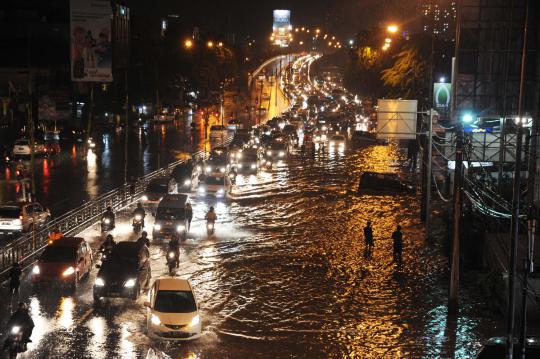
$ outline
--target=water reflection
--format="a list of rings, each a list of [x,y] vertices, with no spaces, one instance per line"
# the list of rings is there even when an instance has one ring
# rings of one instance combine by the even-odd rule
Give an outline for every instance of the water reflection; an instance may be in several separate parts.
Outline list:
[[[59,324],[66,329],[72,330],[73,324],[73,311],[75,307],[74,301],[72,297],[61,297],[60,301],[60,305],[57,313],[56,314]]]
[[[105,358],[107,354],[105,350],[106,338],[106,333],[108,328],[106,320],[102,317],[94,317],[89,320],[87,325],[90,330],[92,334],[90,341],[90,345],[89,350],[92,358]]]

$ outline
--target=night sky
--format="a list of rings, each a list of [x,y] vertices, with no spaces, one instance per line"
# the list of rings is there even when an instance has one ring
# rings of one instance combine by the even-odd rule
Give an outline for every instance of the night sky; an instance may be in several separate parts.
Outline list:
[[[317,27],[340,36],[349,36],[354,34],[359,30],[374,26],[383,21],[410,19],[414,15],[415,1],[391,0],[296,0],[282,1],[240,0],[203,0],[191,1],[169,0],[158,0],[159,6],[156,6],[156,1],[140,0],[134,0],[129,2],[135,13],[178,14],[182,20],[188,23],[219,32],[234,32],[240,35],[265,36],[271,32],[273,9],[291,9],[291,20],[293,25]]]

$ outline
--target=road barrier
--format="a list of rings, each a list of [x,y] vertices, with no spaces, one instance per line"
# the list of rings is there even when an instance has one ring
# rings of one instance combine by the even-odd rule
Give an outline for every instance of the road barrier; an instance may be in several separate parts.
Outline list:
[[[100,220],[107,207],[111,207],[116,211],[130,205],[139,200],[147,185],[154,178],[165,176],[169,176],[175,167],[187,161],[185,160],[178,160],[137,179],[133,182],[127,183],[96,198],[50,221],[44,225],[20,236],[5,244],[0,250],[0,279],[6,279],[12,264],[17,260],[23,268],[31,265],[37,258],[47,245],[50,233],[57,228],[67,236],[76,234],[89,227]],[[191,155],[204,159],[207,155],[205,151],[199,151]],[[216,145],[225,145],[229,143],[230,138]]]

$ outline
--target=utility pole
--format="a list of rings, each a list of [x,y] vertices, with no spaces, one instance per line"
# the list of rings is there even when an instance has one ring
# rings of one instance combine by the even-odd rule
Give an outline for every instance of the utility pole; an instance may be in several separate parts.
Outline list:
[[[425,210],[426,218],[425,216],[426,239],[429,243],[430,240],[430,217],[431,211],[430,207],[431,193],[432,167],[432,149],[433,129],[432,131],[433,123],[433,117],[435,111],[431,108],[429,115],[428,135],[427,148],[427,162],[426,185],[426,195]]]
[[[277,110],[278,102],[278,72],[276,67],[275,72],[274,80],[275,82],[275,106]]]
[[[512,233],[510,266],[509,289],[509,302],[507,328],[507,346],[506,350],[507,358],[512,359],[513,355],[513,344],[515,315],[514,311],[515,303],[515,285],[517,273],[516,267],[519,236],[519,226],[521,187],[520,179],[521,173],[521,158],[523,130],[523,101],[525,89],[526,54],[527,50],[529,9],[530,0],[526,0],[525,5],[525,20],[523,30],[523,37],[521,59],[519,96],[518,101],[518,128],[516,144],[516,159],[514,175],[512,210]],[[522,307],[522,335],[520,336],[521,352],[521,357],[525,359],[526,343],[526,316],[528,276],[529,257],[526,263],[524,273]],[[533,191],[533,186],[529,190]]]
[[[90,89],[88,90],[90,91],[88,107],[88,115],[86,133],[86,140],[84,146],[83,145],[84,151],[84,155],[86,156],[88,148],[89,148],[88,143],[88,141],[90,138],[91,127],[93,115],[94,99],[94,84],[91,82],[89,82]]]
[[[456,130],[456,152],[454,176],[453,197],[453,216],[452,235],[451,258],[450,287],[449,291],[448,310],[448,314],[457,314],[458,310],[458,305],[460,273],[460,227],[462,203],[462,187],[463,159],[463,130],[461,124],[458,122]]]
[[[127,183],[128,158],[128,147],[129,113],[129,102],[128,79],[128,70],[126,64],[125,77],[125,107],[126,105],[125,114],[125,126],[124,130],[125,132],[124,155],[124,184]]]

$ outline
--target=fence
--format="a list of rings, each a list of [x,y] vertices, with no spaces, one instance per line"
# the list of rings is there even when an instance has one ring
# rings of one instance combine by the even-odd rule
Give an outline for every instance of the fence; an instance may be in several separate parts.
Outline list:
[[[123,208],[133,203],[140,198],[147,185],[152,179],[163,176],[168,176],[176,166],[185,162],[185,160],[179,160],[169,164],[138,179],[134,182],[125,184],[120,187],[102,195],[95,199],[87,202],[81,206],[66,213],[29,233],[24,234],[8,243],[0,249],[0,278],[5,279],[13,262],[17,260],[24,267],[31,265],[47,245],[49,234],[56,228],[66,235],[73,235],[89,227],[100,219],[108,206],[116,210]],[[206,151],[198,151],[192,155],[205,158]],[[225,145],[231,140],[228,139],[218,144]]]

